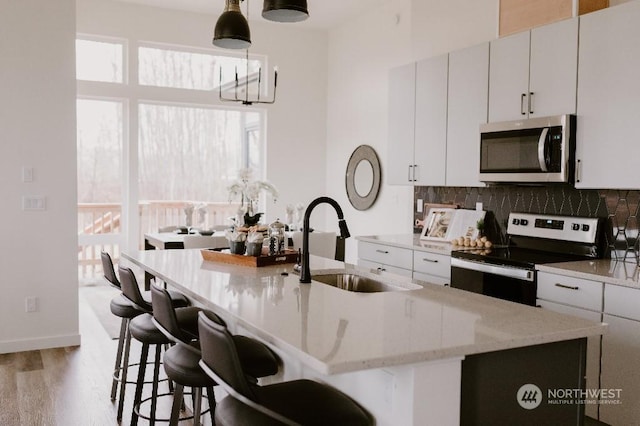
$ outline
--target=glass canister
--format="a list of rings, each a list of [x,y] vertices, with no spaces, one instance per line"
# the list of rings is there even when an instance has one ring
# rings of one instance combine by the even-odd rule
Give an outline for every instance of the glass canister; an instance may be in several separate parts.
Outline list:
[[[286,237],[285,230],[285,225],[277,219],[276,221],[270,224],[269,229],[269,253],[272,255],[280,254],[284,253]]]

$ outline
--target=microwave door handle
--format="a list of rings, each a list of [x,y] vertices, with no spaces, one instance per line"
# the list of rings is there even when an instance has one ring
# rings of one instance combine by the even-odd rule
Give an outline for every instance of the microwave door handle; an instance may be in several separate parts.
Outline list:
[[[543,128],[540,136],[538,144],[538,158],[539,164],[541,171],[546,172],[548,171],[545,156],[545,147],[549,128]]]

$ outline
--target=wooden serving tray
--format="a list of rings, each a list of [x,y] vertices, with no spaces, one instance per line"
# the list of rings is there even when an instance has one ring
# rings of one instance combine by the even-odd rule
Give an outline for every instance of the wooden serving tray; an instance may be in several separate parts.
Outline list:
[[[268,248],[263,248],[263,252],[261,256],[253,256],[233,254],[227,249],[221,251],[210,249],[202,249],[201,252],[203,259],[207,261],[217,262],[243,266],[260,267],[274,265],[278,264],[293,263],[297,262],[298,253],[296,250],[286,249],[283,254],[275,255],[268,255]]]

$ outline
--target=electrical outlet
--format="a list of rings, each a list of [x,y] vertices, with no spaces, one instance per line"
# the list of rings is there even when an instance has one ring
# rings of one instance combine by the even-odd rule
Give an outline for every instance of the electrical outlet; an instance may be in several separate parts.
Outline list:
[[[476,202],[476,211],[482,211],[483,209],[483,203],[481,202]]]
[[[417,199],[417,206],[416,204],[417,213],[422,213],[424,208],[424,204],[423,199]]]
[[[38,308],[37,303],[37,297],[27,297],[25,300],[25,312],[30,313],[37,312]]]
[[[41,211],[46,210],[46,196],[22,196],[22,210],[25,211],[30,210]]]

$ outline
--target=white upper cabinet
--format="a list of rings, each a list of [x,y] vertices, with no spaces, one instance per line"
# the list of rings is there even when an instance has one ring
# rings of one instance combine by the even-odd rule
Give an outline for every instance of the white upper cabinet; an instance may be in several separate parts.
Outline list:
[[[393,69],[390,73],[389,91],[389,126],[387,183],[392,184],[427,185],[445,185],[445,172],[447,117],[447,97],[448,55],[443,55]]]
[[[413,184],[412,172],[414,160],[415,121],[416,63],[410,64],[391,69],[389,75],[389,107],[387,167],[386,169],[387,183],[392,184]]]
[[[640,189],[640,179],[635,171],[640,157],[640,139],[637,134],[640,121],[640,45],[640,1],[633,1],[581,17],[580,32],[579,71],[577,116],[577,153],[576,188],[607,188]]]
[[[448,70],[448,53],[418,62],[416,72],[416,92],[414,166],[414,185],[445,185],[447,130],[447,92]]]
[[[454,52],[449,53],[448,106],[446,168],[446,186],[485,186],[478,179],[479,170],[480,140],[479,125],[487,122],[489,69],[489,42]]]
[[[524,118],[576,113],[578,26],[578,18],[562,21],[492,41],[490,48],[489,122],[517,120]]]

